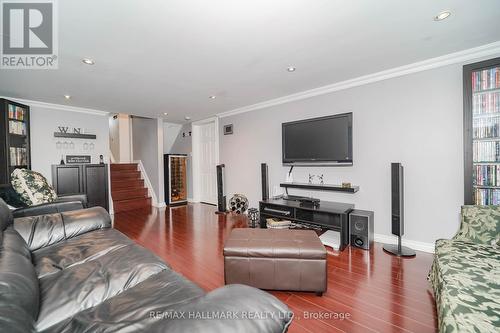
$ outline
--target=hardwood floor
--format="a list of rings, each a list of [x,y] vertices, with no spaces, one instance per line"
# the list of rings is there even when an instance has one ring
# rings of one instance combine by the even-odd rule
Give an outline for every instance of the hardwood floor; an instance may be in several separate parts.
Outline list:
[[[288,305],[295,315],[289,332],[416,332],[420,333],[437,331],[437,320],[433,295],[426,279],[432,260],[432,254],[417,252],[416,258],[402,259],[384,253],[381,244],[376,243],[371,252],[349,247],[342,252],[328,250],[328,291],[320,298],[313,293],[295,292],[270,292]],[[202,204],[191,204],[187,206],[162,209],[151,208],[117,213],[114,217],[114,227],[161,257],[176,270],[208,291],[223,286],[223,244],[231,229],[248,226],[246,217],[233,215],[215,215],[215,207]]]

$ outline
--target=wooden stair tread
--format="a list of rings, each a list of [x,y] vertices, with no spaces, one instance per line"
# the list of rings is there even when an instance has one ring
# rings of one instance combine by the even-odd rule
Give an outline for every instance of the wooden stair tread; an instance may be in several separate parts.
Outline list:
[[[140,208],[149,207],[151,207],[151,197],[142,197],[140,198],[136,198],[121,200],[114,201],[114,209],[115,213],[132,210]]]
[[[149,196],[148,190],[144,185],[144,179],[143,179],[137,163],[116,163],[111,165],[111,193],[115,213],[148,207],[151,207],[152,200]]]

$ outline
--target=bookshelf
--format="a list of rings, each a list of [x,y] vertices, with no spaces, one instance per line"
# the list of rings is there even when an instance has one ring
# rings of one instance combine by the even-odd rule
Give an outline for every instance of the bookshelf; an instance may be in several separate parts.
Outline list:
[[[0,186],[10,184],[10,175],[15,168],[31,168],[30,143],[30,107],[25,105],[4,99],[0,99],[0,137],[1,141],[0,146]]]
[[[464,66],[463,76],[464,88],[464,158],[465,204],[490,205],[500,205],[500,58],[496,58]]]

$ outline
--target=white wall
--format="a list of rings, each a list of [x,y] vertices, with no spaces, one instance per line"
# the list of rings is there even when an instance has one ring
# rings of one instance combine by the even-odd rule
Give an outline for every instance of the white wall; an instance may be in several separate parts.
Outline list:
[[[118,114],[118,117],[117,117],[119,125],[118,131],[119,135],[119,146],[120,156],[118,161],[121,163],[129,163],[132,161],[131,158],[132,151],[131,142],[131,133],[130,116],[125,114]]]
[[[118,117],[117,115],[113,115],[109,117],[109,134],[110,146],[110,150],[116,163],[120,161],[120,147],[119,124]]]
[[[354,194],[290,190],[291,194],[311,195],[324,200],[354,203],[357,208],[375,211],[375,234],[390,235],[390,162],[402,162],[405,168],[405,239],[429,243],[439,238],[449,238],[456,232],[459,225],[459,209],[464,200],[463,155],[462,64],[457,64],[353,88],[259,110],[222,118],[220,122],[221,163],[226,165],[226,182],[228,196],[238,192],[247,195],[252,206],[257,206],[261,197],[260,162],[269,163],[270,189],[284,180],[288,168],[281,166],[281,123],[301,119],[347,112],[353,112],[353,137],[354,167],[296,167],[293,173],[295,181],[307,181],[307,173],[325,174],[325,183],[338,184],[344,181],[360,186],[360,191]],[[223,135],[222,126],[233,123],[234,135]]]
[[[187,191],[188,199],[193,199],[193,184],[192,161],[192,136],[189,134],[192,130],[192,126],[191,122],[186,124],[182,125],[176,138],[171,147],[169,151],[164,153],[179,154],[187,154]]]
[[[133,154],[134,160],[141,160],[150,182],[151,182],[152,189],[155,193],[157,198],[159,198],[160,190],[159,182],[160,182],[159,172],[164,172],[159,168],[158,137],[158,128],[157,119],[153,119],[138,117],[132,117],[132,130],[133,134],[132,138]]]
[[[164,134],[163,139],[163,150],[164,154],[169,154],[181,130],[182,126],[183,125],[179,124],[164,122],[163,125],[163,130]]]
[[[31,118],[30,122],[31,126],[31,145],[32,169],[41,173],[50,181],[52,180],[51,173],[51,164],[59,164],[62,155],[90,155],[92,163],[99,163],[99,155],[103,155],[105,163],[109,163],[109,131],[108,114],[101,115],[61,110],[62,105],[53,108],[49,105],[40,106],[36,105],[31,105]],[[94,134],[97,136],[96,140],[55,138],[53,133],[58,131],[58,126],[66,126],[71,128],[75,127],[82,128],[83,133]],[[56,144],[58,142],[74,143],[74,149],[68,148],[57,149]],[[94,144],[94,149],[84,149],[84,143]]]

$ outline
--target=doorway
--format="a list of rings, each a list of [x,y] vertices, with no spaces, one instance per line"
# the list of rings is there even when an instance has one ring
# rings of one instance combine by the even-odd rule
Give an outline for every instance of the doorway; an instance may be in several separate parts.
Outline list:
[[[193,154],[193,201],[216,205],[217,201],[216,170],[216,166],[219,162],[219,139],[218,118],[216,117],[200,121],[193,122],[192,126]]]

